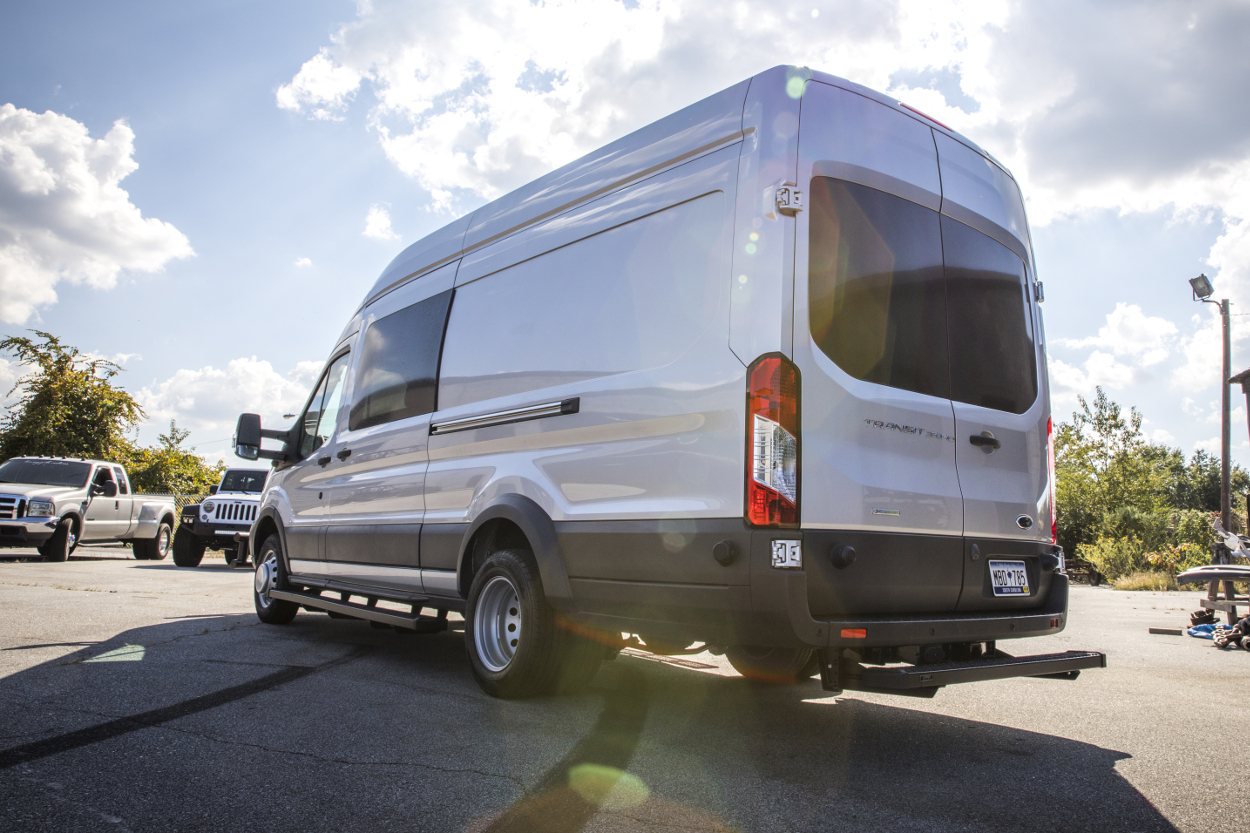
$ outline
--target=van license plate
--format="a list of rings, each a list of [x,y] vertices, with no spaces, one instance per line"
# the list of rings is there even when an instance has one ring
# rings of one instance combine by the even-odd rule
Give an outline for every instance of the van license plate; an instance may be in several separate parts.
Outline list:
[[[1026,567],[1024,561],[1002,561],[990,560],[988,564],[990,572],[994,596],[1029,596],[1029,590]]]

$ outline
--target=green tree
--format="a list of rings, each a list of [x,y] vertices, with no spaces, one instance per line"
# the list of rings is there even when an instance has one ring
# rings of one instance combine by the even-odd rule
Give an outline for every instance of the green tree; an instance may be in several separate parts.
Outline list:
[[[209,486],[218,483],[226,467],[224,463],[210,465],[191,449],[182,448],[182,444],[189,435],[189,431],[178,429],[175,421],[171,420],[168,434],[158,435],[158,446],[146,448],[131,446],[125,461],[132,484],[137,491],[149,493],[198,495],[206,493]]]
[[[112,385],[110,381],[123,368],[108,360],[84,356],[49,333],[35,330],[37,340],[13,335],[0,340],[0,350],[12,352],[22,364],[33,367],[33,372],[23,376],[9,393],[22,391],[17,401],[0,420],[0,461],[23,455],[38,455],[117,459],[131,448],[125,437],[126,431],[146,416],[130,394]]]

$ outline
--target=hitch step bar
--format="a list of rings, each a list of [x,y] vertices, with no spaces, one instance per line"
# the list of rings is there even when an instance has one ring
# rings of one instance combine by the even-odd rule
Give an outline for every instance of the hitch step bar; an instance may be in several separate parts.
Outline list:
[[[370,621],[400,629],[423,633],[434,633],[447,630],[446,611],[440,609],[438,617],[421,616],[415,613],[420,607],[420,602],[412,602],[414,613],[409,615],[395,611],[381,610],[371,605],[364,605],[347,601],[333,600],[308,594],[278,590],[269,590],[269,598],[294,602],[304,607],[317,609],[346,616]],[[376,598],[369,597],[372,603],[376,603]]]
[[[924,697],[930,697],[941,687],[953,684],[1025,677],[1076,680],[1081,670],[1106,667],[1106,655],[1098,652],[1079,651],[1016,657],[997,651],[992,656],[968,660],[894,667],[868,666],[857,663],[838,663],[834,657],[822,656],[822,685],[828,690],[836,691],[846,689]]]

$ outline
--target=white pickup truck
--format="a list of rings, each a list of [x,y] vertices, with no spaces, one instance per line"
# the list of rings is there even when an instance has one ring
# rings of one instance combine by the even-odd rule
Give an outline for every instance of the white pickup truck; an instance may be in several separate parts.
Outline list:
[[[172,500],[133,494],[125,470],[116,463],[71,458],[19,457],[0,464],[0,547],[37,547],[46,561],[65,561],[79,543],[130,542],[137,560],[159,560],[165,558],[170,548],[176,514]]]

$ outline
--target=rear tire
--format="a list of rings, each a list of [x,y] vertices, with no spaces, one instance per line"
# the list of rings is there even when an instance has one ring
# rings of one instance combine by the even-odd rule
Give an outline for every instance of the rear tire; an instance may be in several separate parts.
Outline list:
[[[550,691],[559,681],[561,640],[556,629],[555,613],[545,598],[532,554],[524,550],[505,550],[492,554],[474,576],[469,592],[465,618],[465,637],[466,649],[474,675],[480,687],[491,696],[509,699],[530,697]]]
[[[168,555],[171,545],[172,531],[169,523],[163,522],[158,526],[157,535],[152,539],[136,539],[131,543],[136,560],[162,560]]]
[[[42,545],[37,548],[46,562],[65,562],[75,547],[77,542],[73,529],[73,519],[65,518],[60,523],[51,537]]]
[[[254,603],[258,618],[266,624],[286,624],[293,620],[299,609],[299,605],[291,601],[270,598],[268,594],[271,589],[284,590],[288,587],[285,564],[282,555],[280,538],[275,533],[265,540],[256,559],[257,564],[254,586]]]
[[[174,536],[172,548],[173,552],[173,561],[176,566],[190,568],[196,567],[201,563],[206,547],[194,534],[180,526]]]
[[[727,649],[725,656],[738,673],[753,681],[777,684],[791,684],[807,678],[820,669],[815,651],[809,648],[788,648],[753,646],[734,646]]]

